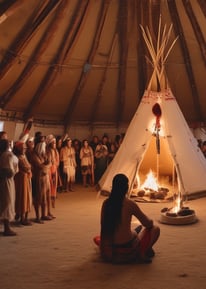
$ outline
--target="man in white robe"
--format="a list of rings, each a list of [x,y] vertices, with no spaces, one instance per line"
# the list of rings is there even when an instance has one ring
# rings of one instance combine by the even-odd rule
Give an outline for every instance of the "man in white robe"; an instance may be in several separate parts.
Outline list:
[[[13,154],[9,148],[9,142],[7,139],[4,139],[0,140],[0,219],[3,220],[4,228],[4,233],[3,231],[4,236],[15,236],[16,234],[10,227],[10,223],[13,219],[14,221],[15,213],[15,191],[14,176],[18,171],[18,158]]]

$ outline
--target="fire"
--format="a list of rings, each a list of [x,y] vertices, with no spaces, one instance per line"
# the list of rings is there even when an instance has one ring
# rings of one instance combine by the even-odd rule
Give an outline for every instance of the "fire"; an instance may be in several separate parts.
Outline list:
[[[158,186],[157,181],[151,169],[150,172],[149,172],[145,181],[141,186],[141,189],[147,190],[151,190],[158,191]]]
[[[170,211],[173,213],[177,213],[176,214],[181,210],[182,205],[182,201],[179,193],[178,195],[174,201],[174,207],[172,207]]]

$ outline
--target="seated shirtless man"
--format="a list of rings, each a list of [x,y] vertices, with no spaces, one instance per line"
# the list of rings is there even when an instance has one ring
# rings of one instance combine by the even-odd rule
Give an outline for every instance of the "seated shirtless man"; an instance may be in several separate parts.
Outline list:
[[[123,174],[117,174],[113,180],[111,194],[103,203],[101,213],[101,220],[100,249],[101,255],[104,260],[109,262],[116,263],[144,262],[149,263],[154,255],[153,246],[158,239],[160,234],[160,228],[154,225],[153,221],[144,214],[135,202],[127,198],[126,195],[128,191],[128,178]],[[139,227],[140,231],[136,230],[131,230],[131,224],[132,216],[135,216],[141,224]],[[98,240],[94,238],[94,242]]]

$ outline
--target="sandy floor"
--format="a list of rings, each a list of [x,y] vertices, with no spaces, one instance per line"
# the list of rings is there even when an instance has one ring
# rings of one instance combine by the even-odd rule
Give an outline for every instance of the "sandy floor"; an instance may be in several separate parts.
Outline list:
[[[193,225],[181,226],[175,226],[160,224],[161,230],[161,236],[155,248],[156,255],[151,264],[120,265],[104,264],[99,258],[97,249],[93,243],[92,238],[99,232],[99,215],[102,202],[106,197],[101,196],[97,198],[97,193],[90,188],[78,186],[75,192],[59,194],[54,212],[57,218],[44,224],[34,224],[30,227],[15,227],[18,237],[4,237],[0,235],[0,285],[2,289],[60,289],[65,288],[94,289],[125,289],[142,288],[153,289],[184,289],[206,289],[206,246],[206,198],[190,201],[187,205],[196,212],[199,221]],[[160,211],[167,204],[157,203],[139,203],[142,209],[157,222],[159,221]],[[32,211],[31,217],[35,217]]]

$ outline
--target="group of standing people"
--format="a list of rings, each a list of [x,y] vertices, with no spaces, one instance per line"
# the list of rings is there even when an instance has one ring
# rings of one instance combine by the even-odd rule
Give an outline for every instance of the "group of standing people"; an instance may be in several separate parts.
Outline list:
[[[0,217],[4,225],[4,230],[3,234],[6,236],[14,236],[17,234],[11,228],[10,222],[14,220],[24,226],[33,225],[29,219],[29,213],[34,205],[35,215],[34,222],[41,224],[46,220],[51,220],[55,218],[51,212],[51,207],[55,208],[55,201],[57,189],[57,170],[59,163],[58,153],[55,146],[57,140],[51,135],[46,139],[40,132],[36,133],[34,140],[28,139],[26,143],[22,141],[15,142],[13,148],[11,145],[6,132],[1,132],[0,137],[0,211]]]
[[[108,138],[105,134],[101,139],[95,135],[91,141],[84,139],[81,143],[78,139],[74,140],[68,137],[56,137],[52,135],[45,136],[40,132],[36,132],[34,137],[28,137],[26,141],[20,140],[11,145],[6,132],[2,131],[0,135],[0,217],[4,225],[4,236],[15,236],[16,234],[10,227],[11,220],[14,220],[25,226],[32,225],[29,216],[33,205],[35,216],[34,222],[41,224],[45,221],[54,219],[55,217],[52,213],[52,209],[55,208],[55,204],[57,192],[66,191],[74,191],[74,186],[75,182],[82,182],[84,187],[96,185],[117,151],[120,142],[120,138],[116,139],[116,144],[110,143]]]
[[[73,191],[75,182],[82,183],[84,187],[93,186],[98,184],[98,182],[112,160],[120,145],[123,138],[117,135],[114,142],[110,142],[108,136],[104,134],[102,138],[94,135],[91,140],[85,139],[82,141],[75,139],[73,140],[69,137],[62,140],[62,137],[57,137],[57,148],[59,152],[59,160],[60,158],[59,170],[60,182],[61,184],[58,189],[61,191]]]

